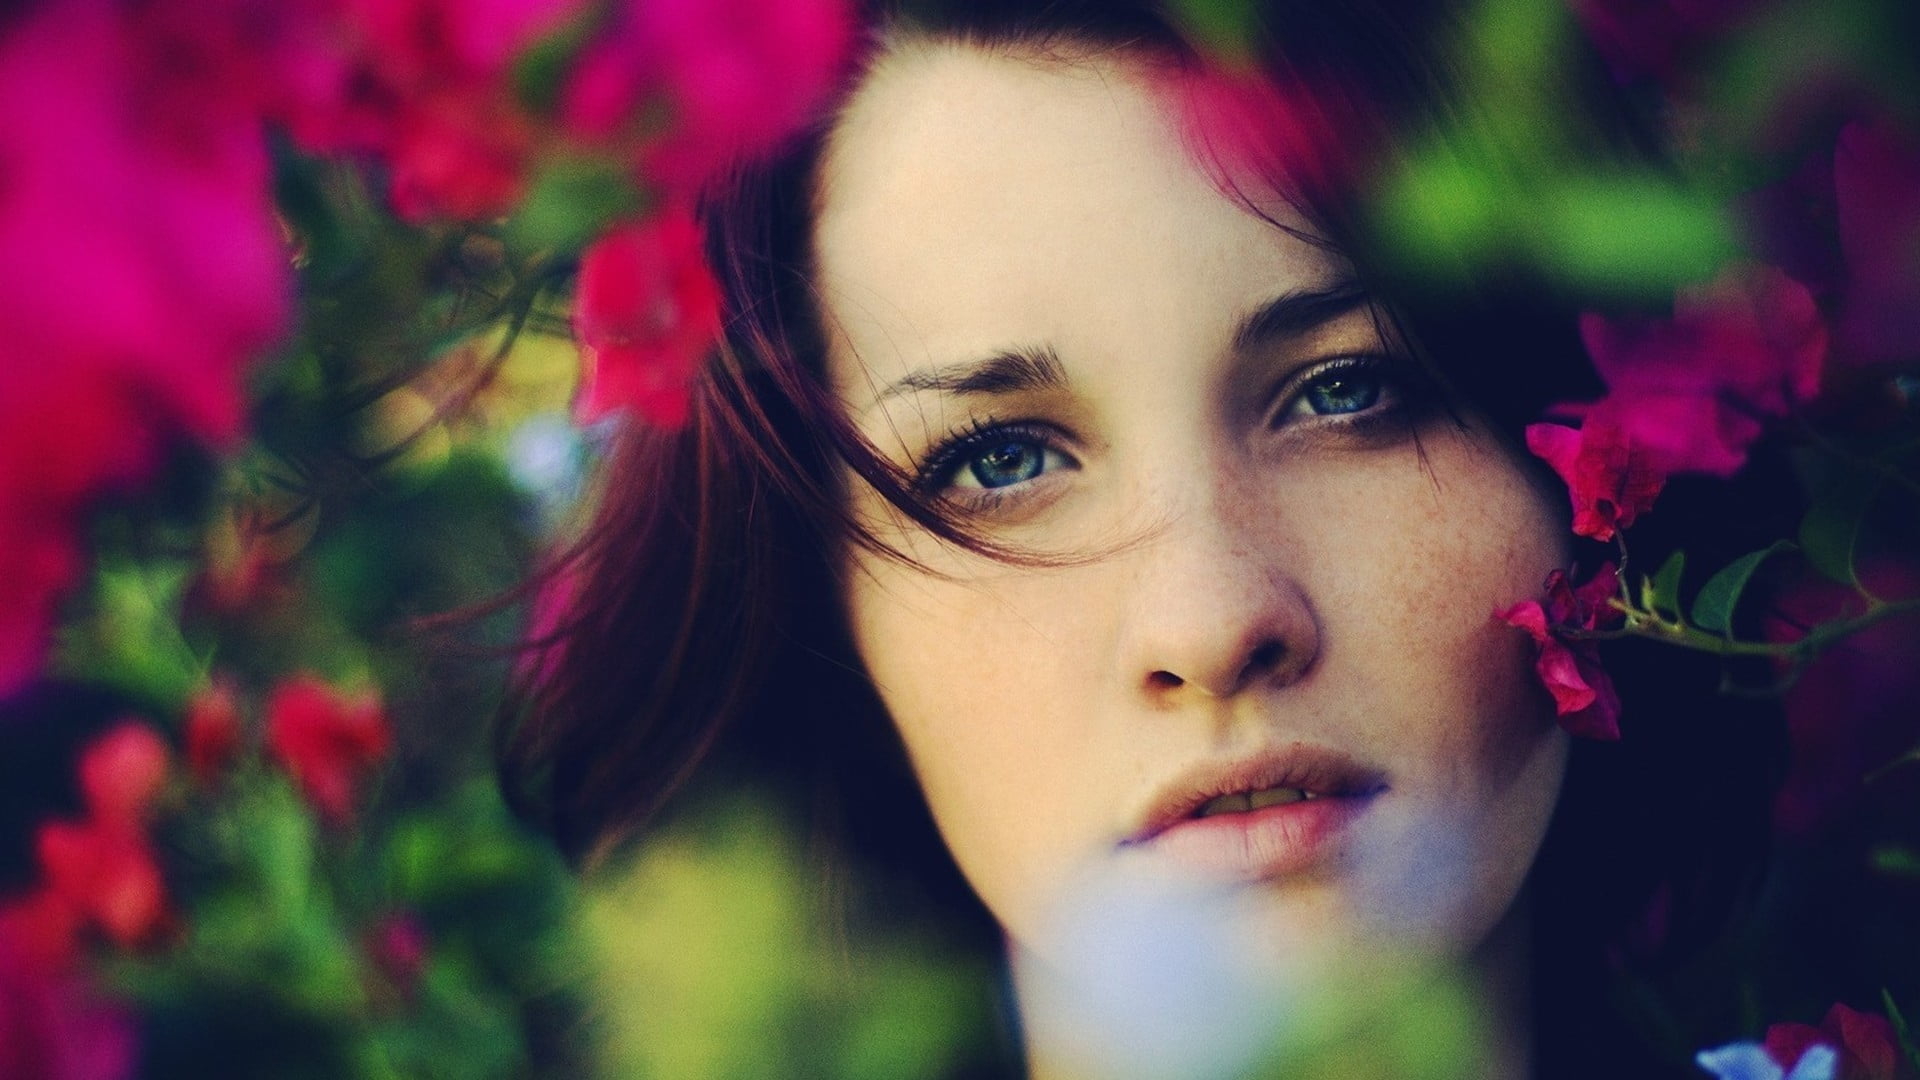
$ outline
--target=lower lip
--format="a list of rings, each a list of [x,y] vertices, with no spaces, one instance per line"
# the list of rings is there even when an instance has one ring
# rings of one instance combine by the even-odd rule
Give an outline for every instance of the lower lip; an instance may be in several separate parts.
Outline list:
[[[1370,805],[1375,795],[1321,797],[1239,813],[1227,813],[1182,821],[1138,843],[1145,852],[1209,876],[1238,881],[1264,880],[1301,874],[1326,861],[1335,851],[1344,832]]]

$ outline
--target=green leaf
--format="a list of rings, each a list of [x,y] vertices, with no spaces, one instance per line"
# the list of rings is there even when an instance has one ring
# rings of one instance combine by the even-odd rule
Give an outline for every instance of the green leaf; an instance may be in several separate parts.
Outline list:
[[[1641,591],[1641,603],[1643,607],[1671,618],[1680,617],[1679,592],[1685,561],[1685,551],[1675,551],[1663,563],[1660,568],[1650,579],[1644,578]]]
[[[512,84],[521,102],[536,111],[551,112],[558,107],[565,82],[577,58],[601,27],[602,19],[593,13],[573,18],[529,46],[515,61],[512,68]]]
[[[510,238],[522,251],[553,250],[569,254],[579,250],[617,220],[638,215],[647,205],[625,166],[610,159],[573,158],[554,162],[540,171],[533,180],[527,195],[508,225]]]
[[[1502,207],[1513,203],[1511,184],[1480,156],[1465,154],[1449,143],[1435,140],[1406,162],[1382,185],[1373,210],[1378,219],[1374,229],[1404,269],[1441,280],[1465,276],[1466,269],[1490,255],[1504,230]]]
[[[1779,552],[1793,549],[1795,545],[1790,541],[1782,540],[1741,557],[1714,574],[1701,589],[1693,604],[1692,619],[1700,627],[1726,636],[1731,634],[1733,616],[1742,594],[1759,566],[1768,558]]]
[[[1676,286],[1708,276],[1737,250],[1733,228],[1720,204],[1704,193],[1688,190],[1650,173],[1609,176],[1575,175],[1564,177],[1537,196],[1534,252],[1542,268],[1573,285],[1598,288],[1617,295],[1663,295]]]
[[[1888,990],[1882,987],[1882,1000],[1887,1015],[1893,1026],[1902,1050],[1910,1065],[1916,1070],[1920,1070],[1920,1048],[1916,1047],[1912,1029]]]
[[[1883,845],[1870,851],[1869,859],[1873,869],[1879,873],[1911,879],[1920,879],[1920,854],[1909,848],[1893,845]]]
[[[1839,471],[1817,490],[1799,529],[1799,540],[1809,562],[1823,575],[1837,582],[1859,588],[1854,564],[1856,547],[1865,518],[1877,494],[1881,481],[1880,477],[1864,470],[1848,469]]]
[[[1247,63],[1253,55],[1259,27],[1258,5],[1250,0],[1174,0],[1171,6],[1173,16],[1213,58],[1233,64]]]
[[[182,703],[204,677],[204,665],[182,633],[179,614],[192,569],[186,562],[171,560],[144,563],[116,559],[102,562],[97,571],[92,618],[70,624],[62,635],[59,659],[60,671],[116,687],[138,699],[166,703]]]

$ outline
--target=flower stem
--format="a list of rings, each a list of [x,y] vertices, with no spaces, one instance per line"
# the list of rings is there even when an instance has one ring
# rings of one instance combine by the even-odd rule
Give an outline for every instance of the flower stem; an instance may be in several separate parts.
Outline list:
[[[1643,637],[1714,655],[1729,657],[1748,656],[1809,660],[1837,641],[1892,617],[1920,611],[1920,598],[1893,602],[1870,599],[1866,609],[1857,616],[1816,625],[1804,636],[1794,641],[1774,642],[1742,641],[1720,636],[1683,623],[1664,619],[1654,613],[1639,609],[1628,610],[1626,626],[1614,631],[1579,635],[1596,638]]]

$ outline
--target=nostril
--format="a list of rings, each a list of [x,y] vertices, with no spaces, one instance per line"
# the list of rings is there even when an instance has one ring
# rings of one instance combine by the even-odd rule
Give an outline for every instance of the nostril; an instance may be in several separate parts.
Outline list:
[[[1171,690],[1184,685],[1184,680],[1179,676],[1164,670],[1156,670],[1149,675],[1149,683],[1157,690]]]
[[[1257,647],[1249,656],[1243,675],[1243,681],[1247,678],[1276,668],[1284,658],[1286,649],[1283,643],[1276,641],[1269,641]]]

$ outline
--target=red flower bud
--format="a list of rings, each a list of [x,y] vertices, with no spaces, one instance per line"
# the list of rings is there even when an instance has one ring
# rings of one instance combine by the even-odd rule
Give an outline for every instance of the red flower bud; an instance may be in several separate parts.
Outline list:
[[[196,778],[203,784],[212,784],[238,755],[242,736],[242,723],[235,691],[229,682],[216,681],[193,697],[188,706],[185,721],[186,748],[189,764]]]
[[[37,854],[49,888],[88,923],[104,932],[111,941],[126,949],[152,942],[170,921],[164,884],[157,859],[145,836],[133,822],[95,819],[80,823],[53,821],[42,825],[37,834]]]
[[[137,829],[166,779],[172,755],[164,740],[143,722],[125,721],[92,742],[83,753],[78,766],[80,785],[90,814],[101,823]]]
[[[404,997],[411,998],[427,961],[429,942],[425,930],[413,915],[401,913],[382,918],[369,932],[365,940],[366,954],[380,973],[396,987]]]
[[[670,209],[647,221],[618,227],[594,243],[582,257],[575,326],[586,364],[576,410],[583,420],[591,421],[629,407],[655,423],[680,424],[687,414],[690,385],[701,362],[720,334],[720,290],[703,260],[701,228],[685,209]]]
[[[1910,1080],[1913,1071],[1906,1067],[1892,1026],[1887,1019],[1876,1014],[1857,1011],[1837,1002],[1829,1010],[1819,1027],[1791,1022],[1771,1025],[1765,1034],[1764,1045],[1769,1055],[1784,1068],[1791,1068],[1810,1047],[1823,1044],[1834,1048],[1840,1057],[1836,1080]]]
[[[266,743],[269,750],[289,772],[314,808],[330,823],[343,824],[352,818],[357,781],[388,754],[392,737],[381,702],[372,692],[356,695],[341,694],[314,676],[301,674],[282,683],[274,690],[267,707]]]

